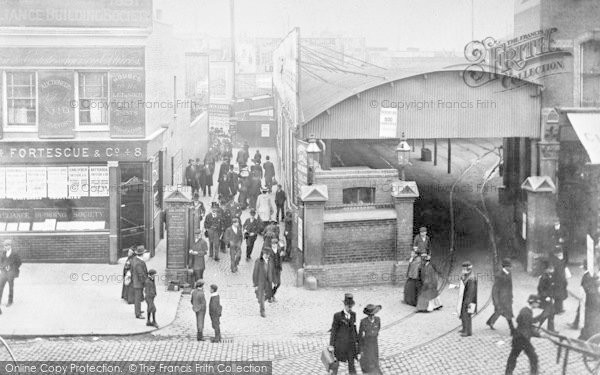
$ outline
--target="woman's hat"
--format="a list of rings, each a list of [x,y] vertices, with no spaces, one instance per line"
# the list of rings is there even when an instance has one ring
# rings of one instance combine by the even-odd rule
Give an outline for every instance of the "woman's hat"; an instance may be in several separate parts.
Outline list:
[[[199,280],[197,280],[195,284],[196,287],[202,287],[204,285],[204,281],[201,279]]]
[[[136,255],[142,255],[148,251],[142,246],[138,246],[140,247],[136,247],[135,251],[134,251]]]
[[[374,315],[382,309],[382,307],[381,305],[377,305],[369,304],[364,308],[363,313],[367,315]]]
[[[155,269],[151,269],[148,271],[148,275],[153,275],[157,274],[157,271]]]
[[[355,301],[353,299],[353,295],[350,293],[346,293],[343,301],[344,305],[348,305],[351,306],[355,305]]]

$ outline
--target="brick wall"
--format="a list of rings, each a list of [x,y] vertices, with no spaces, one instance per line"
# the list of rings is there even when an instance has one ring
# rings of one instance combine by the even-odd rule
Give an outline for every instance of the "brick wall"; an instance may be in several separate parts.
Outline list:
[[[46,235],[16,235],[0,234],[0,241],[11,238],[13,242],[12,247],[21,255],[23,262],[60,263],[109,263],[109,232],[105,233],[84,234]]]
[[[396,228],[396,220],[371,220],[367,221],[337,222],[331,222],[325,223],[323,260],[324,264],[333,264],[378,261],[389,261],[395,259]]]
[[[363,285],[374,285],[395,284],[404,285],[406,270],[407,265],[396,265],[391,261],[384,261],[382,262],[364,262],[349,264],[343,264],[327,265],[317,268],[305,268],[305,278],[312,276],[316,278],[318,287],[337,287]]]
[[[375,188],[375,204],[392,204],[391,191],[391,185],[393,181],[397,180],[398,174],[397,170],[391,169],[332,168],[331,170],[318,170],[315,177],[315,184],[323,184],[328,186],[328,191],[329,199],[326,204],[326,207],[339,206],[343,204],[343,189],[358,187],[366,187]]]

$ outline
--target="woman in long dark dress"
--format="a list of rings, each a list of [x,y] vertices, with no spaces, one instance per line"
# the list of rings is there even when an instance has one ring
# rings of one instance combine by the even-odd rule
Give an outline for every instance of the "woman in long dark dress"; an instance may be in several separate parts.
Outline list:
[[[129,278],[131,281],[131,273],[132,271],[131,266],[131,262],[135,254],[132,248],[128,249],[128,256],[124,266],[123,273],[123,279],[122,294],[121,298],[129,304],[134,304],[134,290],[131,284],[127,285],[124,283],[129,272]]]
[[[417,301],[417,305],[416,307],[418,312],[430,312],[438,309],[442,307],[441,303],[439,299],[437,271],[431,263],[431,257],[428,253],[423,255],[424,260],[421,266],[420,276],[422,284],[420,292]]]
[[[381,326],[380,318],[375,316],[376,313],[381,310],[382,306],[378,305],[368,304],[363,311],[367,316],[361,320],[359,328],[358,336],[360,355],[359,361],[363,374],[381,375],[379,363],[378,336]]]
[[[408,267],[407,272],[407,279],[404,288],[404,302],[409,305],[413,306],[417,306],[417,299],[420,287],[421,287],[420,275],[421,259],[420,253],[413,251],[410,258]]]

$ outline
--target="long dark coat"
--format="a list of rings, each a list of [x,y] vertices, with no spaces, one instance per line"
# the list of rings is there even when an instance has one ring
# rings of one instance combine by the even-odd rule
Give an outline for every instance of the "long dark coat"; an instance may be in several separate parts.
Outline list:
[[[492,290],[492,298],[494,305],[495,311],[506,318],[510,318],[514,317],[512,308],[513,300],[512,275],[510,273],[506,274],[502,269],[496,275]]]
[[[266,265],[264,260],[262,256],[256,260],[253,271],[253,286],[257,287],[256,294],[258,299],[260,299],[261,295],[265,298],[270,297],[271,290],[271,283],[268,276],[268,265]]]
[[[560,300],[565,300],[568,296],[567,285],[567,281],[565,273],[565,268],[566,266],[564,261],[558,258],[552,254],[549,258],[550,262],[554,267],[553,280],[554,278],[554,298]]]
[[[430,300],[434,299],[439,296],[438,287],[438,282],[437,273],[434,267],[429,260],[422,264],[421,269],[420,275],[421,279],[421,286],[418,297],[417,302],[417,310],[426,310],[428,306]]]
[[[282,263],[281,256],[283,249],[278,245],[277,252],[273,252],[272,248],[269,248],[270,253],[269,258],[270,258],[269,265],[269,279],[272,283],[276,284],[280,284],[281,282]]]
[[[344,361],[353,360],[357,358],[358,350],[358,336],[356,328],[356,313],[351,310],[349,321],[346,317],[344,311],[342,311],[334,314],[330,337],[330,345],[334,347],[334,354],[337,360]]]
[[[127,259],[124,266],[123,273],[123,279],[122,294],[121,298],[127,301],[128,304],[134,304],[134,292],[133,287],[131,283],[129,285],[125,285],[125,278],[128,270],[131,276],[132,272],[132,266],[131,262],[135,255],[130,255]]]
[[[468,308],[469,304],[474,303],[475,305],[475,312],[477,312],[477,280],[472,276],[474,275],[469,275],[464,282],[465,284],[463,297],[461,307],[461,311],[460,316],[461,318],[468,313]]]
[[[375,316],[372,323],[367,316],[360,321],[358,336],[359,344],[359,350],[361,354],[360,363],[361,369],[363,373],[374,374],[381,374],[379,363],[378,336],[381,326],[380,317]]]
[[[582,278],[582,286],[586,294],[584,326],[581,332],[580,339],[585,340],[596,334],[600,333],[600,293],[598,289],[600,282],[597,277],[592,277],[587,271]]]

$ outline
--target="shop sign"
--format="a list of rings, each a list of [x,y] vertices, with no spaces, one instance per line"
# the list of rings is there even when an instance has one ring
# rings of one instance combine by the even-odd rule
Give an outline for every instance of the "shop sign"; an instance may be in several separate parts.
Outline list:
[[[53,162],[74,162],[79,161],[83,162],[114,161],[146,161],[146,142],[140,142],[122,141],[100,142],[63,142],[49,141],[37,144],[30,142],[12,142],[0,143],[0,164],[15,164],[24,163],[47,164]]]
[[[88,28],[103,27],[126,27],[147,28],[152,25],[152,0],[30,0],[26,1],[6,0],[0,0],[0,27],[84,27]]]
[[[398,108],[389,108],[381,107],[380,112],[380,127],[379,138],[397,138],[397,132]]]
[[[74,85],[72,72],[39,72],[38,77],[39,113],[39,134],[40,138],[62,138],[74,136],[74,109],[72,104],[74,101]]]
[[[145,119],[145,108],[144,104],[145,90],[144,72],[137,70],[131,70],[127,71],[115,71],[110,73],[110,87],[111,99],[118,104],[110,106],[110,133],[111,137],[126,138],[139,138],[144,137],[145,133],[144,123]]]
[[[34,48],[28,47],[24,48],[18,47],[5,47],[0,49],[0,66],[9,67],[20,67],[24,66],[37,67],[85,67],[128,68],[144,68],[144,47],[94,48],[54,48],[44,47]]]

